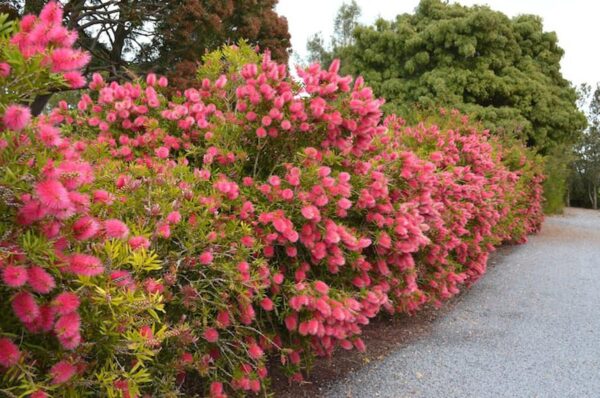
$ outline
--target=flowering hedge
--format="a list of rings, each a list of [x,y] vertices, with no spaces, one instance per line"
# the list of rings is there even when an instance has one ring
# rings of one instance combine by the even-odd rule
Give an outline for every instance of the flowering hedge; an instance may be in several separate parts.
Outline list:
[[[89,57],[72,48],[74,34],[60,27],[60,8],[51,2],[38,17],[27,17],[2,43],[2,130],[0,134],[0,308],[5,315],[0,322],[0,392],[17,396],[173,396],[197,394],[215,398],[261,391],[268,387],[267,355],[278,356],[293,380],[300,380],[313,355],[331,355],[336,347],[365,349],[359,333],[380,311],[413,313],[427,304],[438,305],[484,274],[488,255],[502,241],[523,242],[542,222],[540,161],[519,143],[502,143],[458,113],[442,111],[437,122],[408,127],[395,115],[382,120],[381,103],[361,80],[339,76],[337,61],[326,71],[315,65],[299,70],[300,83],[288,76],[286,67],[260,56],[247,46],[228,47],[207,56],[198,72],[199,86],[171,96],[166,78],[148,75],[145,80],[119,84],[95,75],[75,106],[63,102],[49,114],[32,119],[26,106],[37,94],[68,85],[79,86],[79,71]],[[36,78],[24,90],[12,83],[23,70]]]

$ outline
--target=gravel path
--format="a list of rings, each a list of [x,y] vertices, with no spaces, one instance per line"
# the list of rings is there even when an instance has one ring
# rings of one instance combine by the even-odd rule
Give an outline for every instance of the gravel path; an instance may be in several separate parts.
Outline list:
[[[395,398],[406,397],[600,397],[600,212],[568,208],[565,215],[547,218],[541,234],[531,237],[527,244],[507,250],[508,254],[495,257],[498,263],[468,292],[457,299],[452,309],[435,320],[430,333],[420,339],[392,352],[380,361],[375,361],[335,384],[326,392],[325,397],[391,397]]]

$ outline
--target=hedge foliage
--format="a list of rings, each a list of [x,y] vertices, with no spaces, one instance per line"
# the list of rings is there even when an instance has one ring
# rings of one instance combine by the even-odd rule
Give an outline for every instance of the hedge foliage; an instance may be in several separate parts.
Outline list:
[[[83,66],[81,54],[67,43],[33,36],[37,29],[56,29],[61,10],[52,2],[38,18],[28,17],[2,43],[2,53],[18,54],[0,64],[2,120],[0,136],[0,307],[0,392],[12,396],[119,397],[236,396],[268,389],[268,356],[277,356],[293,380],[298,380],[315,355],[331,355],[337,347],[365,349],[360,330],[381,312],[412,313],[427,305],[439,305],[484,274],[489,253],[501,242],[522,242],[542,224],[540,160],[518,142],[501,142],[457,112],[441,110],[438,121],[408,126],[396,115],[382,120],[381,102],[361,80],[338,75],[338,61],[326,71],[316,64],[298,71],[300,83],[289,77],[287,68],[243,45],[226,47],[207,56],[198,72],[199,86],[168,98],[168,80],[154,75],[122,85],[95,75],[75,106],[63,102],[50,113],[32,119],[25,105],[39,92],[70,84],[49,59],[71,60],[74,74]],[[24,93],[13,88],[18,78],[31,82]],[[36,44],[34,54],[22,50],[23,39]]]

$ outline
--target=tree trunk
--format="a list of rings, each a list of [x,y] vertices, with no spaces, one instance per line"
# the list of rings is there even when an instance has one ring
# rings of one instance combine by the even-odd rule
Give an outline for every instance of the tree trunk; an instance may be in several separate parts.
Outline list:
[[[33,102],[30,106],[30,109],[33,116],[37,116],[41,114],[52,95],[52,93],[49,94],[36,96],[35,100]]]

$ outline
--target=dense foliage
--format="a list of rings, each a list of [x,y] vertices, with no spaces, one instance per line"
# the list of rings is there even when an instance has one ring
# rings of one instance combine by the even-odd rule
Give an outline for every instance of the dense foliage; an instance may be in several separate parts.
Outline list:
[[[341,77],[337,60],[326,70],[316,64],[298,71],[302,85],[290,78],[286,67],[244,45],[227,47],[206,56],[197,76],[200,84],[176,97],[167,99],[168,80],[150,73],[144,80],[122,84],[106,81],[96,73],[75,108],[63,103],[47,115],[32,119],[26,107],[12,101],[21,95],[6,88],[25,70],[36,76],[46,76],[52,64],[27,55],[2,63],[2,130],[0,134],[0,298],[0,392],[20,396],[202,396],[218,397],[264,391],[268,386],[267,355],[277,356],[293,380],[300,380],[313,355],[331,355],[336,347],[364,349],[360,329],[379,313],[411,313],[427,305],[438,305],[484,274],[488,255],[495,245],[508,241],[521,242],[542,223],[540,162],[535,155],[516,142],[502,142],[457,112],[442,110],[436,118],[409,127],[395,115],[382,120],[381,104],[361,78]],[[33,23],[46,25],[60,20],[52,2]],[[56,52],[54,42],[39,43],[38,52],[42,58]],[[32,39],[24,21],[13,37]]]
[[[590,207],[594,209],[598,209],[598,199],[600,188],[600,85],[597,84],[593,90],[591,86],[583,84],[579,89],[580,99],[580,106],[585,112],[588,119],[588,128],[585,130],[575,148],[573,163],[573,174],[571,180],[571,192],[570,199],[574,205]]]

